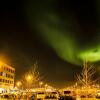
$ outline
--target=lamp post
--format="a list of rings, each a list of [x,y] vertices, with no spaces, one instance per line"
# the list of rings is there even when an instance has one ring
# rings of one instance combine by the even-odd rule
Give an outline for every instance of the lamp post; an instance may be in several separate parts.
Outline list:
[[[43,83],[42,81],[40,82],[39,83],[40,89],[42,87]]]
[[[22,84],[19,80],[16,84],[18,88],[22,85]]]
[[[26,79],[27,81],[27,86],[28,92],[30,88],[30,84],[32,81],[32,76],[31,75],[27,75]]]
[[[45,86],[45,92],[46,90],[47,92],[48,84],[43,85]]]
[[[16,84],[17,87],[19,91],[20,91],[22,83],[20,82],[22,81],[18,81]]]
[[[29,95],[30,89],[30,85],[32,81],[32,76],[33,75],[29,74],[26,76],[27,86],[28,93],[27,96],[27,100],[29,100]]]
[[[49,87],[48,86],[48,84],[45,84],[45,88]]]

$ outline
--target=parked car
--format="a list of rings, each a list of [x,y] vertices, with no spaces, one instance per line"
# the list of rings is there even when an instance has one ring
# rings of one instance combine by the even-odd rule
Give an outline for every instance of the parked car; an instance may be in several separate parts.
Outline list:
[[[96,98],[100,99],[100,92],[98,92],[96,96]]]
[[[32,96],[28,99],[31,100],[36,100],[36,95],[35,94],[31,95]]]
[[[54,97],[59,98],[59,93],[55,91],[50,93],[52,94],[50,95],[56,96]]]
[[[0,97],[0,99],[7,99],[7,100],[11,99],[11,95],[9,94],[1,94]]]
[[[58,99],[61,100],[77,100],[71,96],[62,96]]]
[[[44,99],[46,95],[45,96],[45,92],[37,92],[36,97],[37,100]]]
[[[45,96],[44,100],[58,100],[58,98],[56,96],[52,95],[48,95],[46,96]]]

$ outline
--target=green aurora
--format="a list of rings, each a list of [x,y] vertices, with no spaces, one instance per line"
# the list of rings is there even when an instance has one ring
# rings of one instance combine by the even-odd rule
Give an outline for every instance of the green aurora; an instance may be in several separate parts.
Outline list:
[[[63,15],[62,17],[62,15],[58,13],[58,9],[55,8],[55,4],[51,9],[52,2],[57,1],[55,0],[49,0],[44,2],[46,3],[40,2],[42,1],[36,2],[31,2],[31,0],[26,4],[29,4],[29,6],[27,5],[26,9],[28,13],[27,14],[29,18],[32,29],[34,29],[35,28],[38,32],[39,36],[41,36],[44,41],[50,46],[52,47],[58,56],[65,60],[66,61],[70,62],[70,63],[78,65],[82,64],[83,61],[86,60],[90,62],[95,62],[100,61],[100,43],[99,39],[100,35],[97,40],[98,41],[93,40],[92,43],[90,40],[91,36],[86,38],[88,38],[88,43],[82,44],[81,43],[76,34],[78,33],[81,34],[80,27],[73,12],[66,11],[67,14]],[[84,40],[85,42],[85,37]]]

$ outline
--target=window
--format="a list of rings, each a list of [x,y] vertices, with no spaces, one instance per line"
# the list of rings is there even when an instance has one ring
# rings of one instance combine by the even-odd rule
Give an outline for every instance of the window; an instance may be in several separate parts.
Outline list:
[[[14,73],[14,70],[12,70],[12,73]]]
[[[7,84],[7,79],[6,82]]]
[[[5,71],[5,67],[4,65],[4,69]]]
[[[9,74],[7,74],[8,79],[9,78]]]
[[[3,73],[3,72],[1,72],[0,74],[2,77]]]
[[[6,77],[8,77],[8,74],[6,74]]]
[[[4,82],[4,79],[2,79],[2,82]]]
[[[0,82],[2,82],[2,79],[0,79]]]
[[[9,73],[10,71],[10,69],[8,68]]]

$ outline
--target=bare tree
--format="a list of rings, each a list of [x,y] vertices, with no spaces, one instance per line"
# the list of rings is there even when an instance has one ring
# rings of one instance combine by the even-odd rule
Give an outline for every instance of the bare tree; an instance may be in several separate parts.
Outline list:
[[[95,73],[96,72],[94,66],[90,64],[85,61],[84,64],[83,69],[80,75],[77,75],[77,77],[78,83],[85,87],[88,87],[94,84],[96,80],[94,82],[93,80],[93,76]]]
[[[28,89],[33,87],[36,83],[40,81],[42,78],[38,70],[38,66],[36,62],[30,69],[29,71],[25,73],[22,79],[22,82],[25,88],[29,88]]]
[[[90,90],[91,86],[96,86],[94,85],[96,81],[97,80],[93,80],[94,75],[96,71],[95,70],[95,69],[93,65],[88,63],[85,61],[84,64],[83,69],[80,75],[77,75],[77,81],[78,85],[76,86],[81,86],[82,88],[80,88],[80,93],[84,94],[82,93],[84,93],[85,96],[88,97]],[[90,93],[94,95],[95,90],[93,88],[93,92]],[[81,90],[83,87],[83,90],[84,92],[81,91]]]

